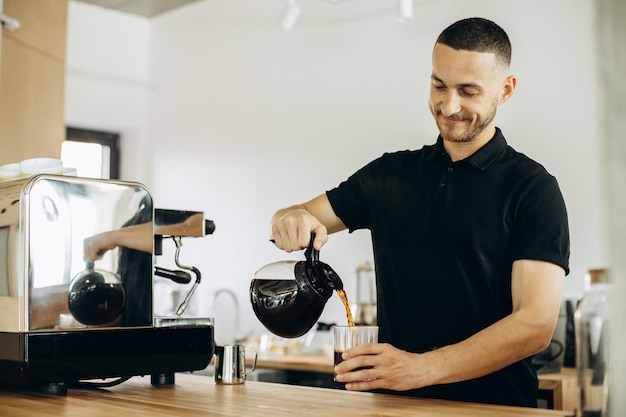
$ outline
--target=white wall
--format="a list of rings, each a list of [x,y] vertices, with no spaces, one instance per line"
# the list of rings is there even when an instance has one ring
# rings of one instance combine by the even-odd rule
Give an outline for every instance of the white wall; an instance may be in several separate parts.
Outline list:
[[[285,0],[215,0],[196,3],[149,20],[71,2],[69,15],[67,123],[123,131],[122,178],[144,182],[152,191],[157,207],[200,210],[217,223],[216,234],[205,238],[185,240],[181,260],[203,270],[203,283],[192,312],[216,316],[218,335],[227,318],[228,299],[220,303],[220,309],[209,310],[205,300],[217,288],[230,287],[239,295],[245,330],[260,329],[248,303],[248,283],[256,268],[275,260],[301,258],[302,254],[285,255],[268,243],[268,222],[275,209],[308,199],[337,184],[362,165],[388,150],[415,148],[435,141],[437,131],[427,107],[430,55],[434,40],[443,28],[459,18],[478,15],[493,19],[507,30],[513,44],[513,71],[518,77],[517,95],[499,110],[499,124],[511,145],[537,160],[558,178],[569,209],[572,244],[571,273],[566,285],[566,296],[579,296],[586,269],[607,265],[600,172],[592,0],[551,0],[504,1],[500,0],[416,0],[414,21],[398,23],[394,0],[362,0],[333,3],[321,0],[301,0],[302,15],[290,33],[278,27]],[[335,235],[321,253],[321,259],[334,267],[351,293],[357,264],[372,257],[368,232]],[[332,297],[321,319],[337,322],[346,320],[338,297]],[[158,263],[169,262],[165,255]]]
[[[609,236],[611,259],[611,272],[612,286],[610,306],[610,343],[612,378],[611,412],[610,416],[622,416],[626,407],[626,396],[620,395],[626,385],[626,357],[623,352],[626,341],[626,323],[622,318],[626,316],[626,305],[623,301],[626,296],[626,282],[623,278],[626,274],[626,260],[624,256],[626,249],[626,219],[624,215],[626,208],[626,196],[623,191],[626,180],[626,143],[623,138],[626,126],[626,82],[623,75],[626,70],[626,50],[623,46],[626,41],[626,28],[623,23],[626,19],[626,3],[622,0],[597,0],[596,5],[598,19],[596,23],[598,32],[598,60],[602,63],[599,78],[601,82],[600,118],[602,127],[604,187],[607,191],[606,205],[608,222],[611,226]]]
[[[121,133],[121,171],[126,179],[149,183],[150,159],[143,156],[146,147],[147,109],[153,89],[150,78],[151,35],[152,25],[147,19],[81,3],[70,1],[68,11],[66,78],[66,123],[70,126],[117,132]]]

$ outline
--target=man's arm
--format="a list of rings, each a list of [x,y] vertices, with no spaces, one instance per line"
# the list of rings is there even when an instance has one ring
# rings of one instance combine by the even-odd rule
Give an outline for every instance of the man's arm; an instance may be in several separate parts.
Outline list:
[[[89,237],[84,240],[84,257],[85,261],[90,262],[101,259],[106,252],[120,246],[149,253],[152,253],[154,234],[152,221],[151,222],[133,225],[105,232]]]
[[[335,378],[341,382],[349,382],[345,388],[352,390],[369,390],[379,388],[395,390],[408,390],[436,384],[451,383],[477,378],[494,372],[540,351],[549,345],[558,317],[565,274],[563,268],[550,263],[532,260],[518,260],[513,263],[512,274],[512,292],[513,310],[511,314],[463,341],[427,353],[419,354],[405,352],[386,344],[362,345],[347,351],[344,360],[337,368],[339,373],[366,366],[374,368],[339,375]]]
[[[316,233],[314,244],[315,249],[319,250],[328,241],[328,235],[347,228],[335,213],[325,193],[301,205],[296,205],[282,209],[275,213],[271,220],[271,236],[277,247],[289,252],[305,248],[309,245],[311,233]]]

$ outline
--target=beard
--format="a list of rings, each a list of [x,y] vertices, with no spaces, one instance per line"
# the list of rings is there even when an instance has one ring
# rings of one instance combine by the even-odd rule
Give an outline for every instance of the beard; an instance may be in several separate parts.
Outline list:
[[[496,115],[498,100],[494,100],[489,111],[484,117],[478,114],[473,121],[472,117],[459,112],[447,117],[456,121],[463,121],[469,123],[469,126],[465,123],[461,125],[451,126],[447,124],[440,109],[432,110],[434,117],[442,138],[447,141],[457,143],[465,143],[470,142],[485,130],[493,121]]]

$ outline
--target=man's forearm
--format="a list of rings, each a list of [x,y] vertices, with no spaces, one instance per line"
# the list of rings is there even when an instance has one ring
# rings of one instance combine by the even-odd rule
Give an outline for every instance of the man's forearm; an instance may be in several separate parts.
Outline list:
[[[429,374],[432,379],[428,385],[457,382],[477,378],[495,372],[520,360],[532,355],[545,348],[549,343],[552,332],[551,329],[534,325],[524,318],[525,312],[517,312],[508,316],[461,342],[438,349],[421,355],[420,366],[424,364],[430,368]]]

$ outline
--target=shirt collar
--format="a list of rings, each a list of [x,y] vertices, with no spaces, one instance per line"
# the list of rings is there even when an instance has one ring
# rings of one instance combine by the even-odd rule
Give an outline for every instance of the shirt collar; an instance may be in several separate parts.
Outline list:
[[[488,141],[485,145],[473,154],[469,156],[466,160],[470,165],[476,169],[483,171],[487,169],[491,164],[498,159],[501,154],[507,149],[507,143],[500,129],[496,127],[496,132],[492,139]],[[437,156],[448,156],[443,146],[443,138],[439,135],[436,143],[433,147],[428,157],[429,160],[433,160]]]

